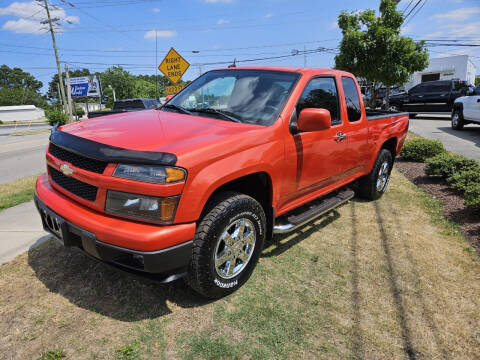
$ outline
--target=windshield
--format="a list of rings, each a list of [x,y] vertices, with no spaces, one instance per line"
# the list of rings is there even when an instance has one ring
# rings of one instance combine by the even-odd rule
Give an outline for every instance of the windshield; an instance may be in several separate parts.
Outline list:
[[[200,77],[183,90],[163,107],[162,111],[176,111],[188,114],[213,117],[223,120],[240,122],[267,126],[274,123],[283,107],[300,75],[298,73],[282,71],[252,70],[217,70],[206,73]]]

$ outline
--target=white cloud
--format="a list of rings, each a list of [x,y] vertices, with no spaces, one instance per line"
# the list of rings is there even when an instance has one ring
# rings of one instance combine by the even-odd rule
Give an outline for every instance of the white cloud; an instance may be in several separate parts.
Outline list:
[[[411,34],[413,30],[413,25],[411,24],[407,24],[407,25],[402,27],[400,32],[402,35]]]
[[[46,25],[41,24],[36,21],[24,19],[17,20],[10,20],[5,23],[2,27],[3,30],[7,30],[11,31],[15,33],[34,34],[39,34],[46,33],[47,29]]]
[[[437,32],[429,33],[423,36],[420,38],[428,40],[429,39],[434,39],[440,37],[444,35],[444,32],[442,31],[435,31]]]
[[[159,13],[160,11],[160,9],[158,8],[154,8],[151,10],[155,13]]]
[[[477,22],[473,22],[464,24],[448,24],[441,26],[441,28],[446,29],[452,29],[447,31],[446,35],[451,38],[474,36],[478,35],[478,33],[480,26],[480,21],[475,21]]]
[[[155,39],[155,36],[157,36],[157,38],[171,38],[176,36],[177,34],[177,32],[173,30],[150,30],[144,34],[144,38],[147,39]]]
[[[230,21],[225,19],[219,19],[217,22],[218,25],[226,24],[230,23]]]
[[[329,28],[330,29],[339,29],[338,22],[336,21],[332,21],[334,22],[330,23]]]
[[[471,8],[463,8],[444,13],[440,13],[436,14],[431,17],[432,18],[439,21],[463,21],[477,14],[480,14],[480,7],[475,7]]]
[[[267,18],[270,18],[274,16],[274,14],[272,13],[268,13],[263,17]]]
[[[0,8],[0,16],[15,16],[19,18],[18,20],[8,20],[2,27],[2,29],[12,31],[16,33],[23,33],[38,34],[45,33],[45,25],[39,23],[47,17],[46,11],[37,1],[32,1],[30,2],[15,2],[4,8]],[[60,19],[60,23],[79,23],[80,19],[76,16],[68,16],[63,8],[57,6],[49,8],[51,17]]]

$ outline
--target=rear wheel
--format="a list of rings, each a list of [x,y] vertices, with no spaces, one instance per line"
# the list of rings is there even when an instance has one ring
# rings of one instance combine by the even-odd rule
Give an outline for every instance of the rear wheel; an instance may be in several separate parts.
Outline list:
[[[452,129],[457,130],[462,130],[464,126],[464,123],[463,112],[460,108],[456,108],[452,111],[451,120],[451,125]]]
[[[215,197],[207,206],[210,210],[204,215],[197,229],[195,237],[192,257],[186,282],[196,291],[206,297],[214,299],[223,297],[235,291],[247,281],[258,261],[264,243],[266,230],[266,218],[262,207],[255,199],[243,194],[232,192],[224,192]]]
[[[380,198],[386,190],[389,181],[393,163],[393,158],[391,152],[382,148],[379,154],[370,173],[359,180],[357,192],[360,197],[370,200],[375,200]]]

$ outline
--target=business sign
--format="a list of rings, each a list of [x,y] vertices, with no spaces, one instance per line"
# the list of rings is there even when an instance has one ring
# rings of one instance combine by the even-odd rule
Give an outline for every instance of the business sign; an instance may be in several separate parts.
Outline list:
[[[165,86],[165,91],[167,95],[169,95],[176,94],[182,90],[185,86],[184,84],[180,84],[182,85],[177,85]]]
[[[70,78],[71,96],[72,98],[92,96],[100,96],[100,88],[98,80],[96,76],[88,76],[84,77],[80,77]]]
[[[176,84],[187,70],[190,65],[174,48],[171,48],[161,63],[158,68],[173,84]]]

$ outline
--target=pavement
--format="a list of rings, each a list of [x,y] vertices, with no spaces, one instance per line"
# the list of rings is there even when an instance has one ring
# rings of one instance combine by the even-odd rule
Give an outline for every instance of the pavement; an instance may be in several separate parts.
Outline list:
[[[450,115],[432,115],[420,114],[414,119],[410,119],[410,130],[423,137],[441,141],[447,150],[463,155],[469,158],[474,159],[480,162],[480,125],[472,124],[466,125],[463,130],[460,131],[452,129],[450,123]]]
[[[49,135],[48,131],[43,133],[17,136],[9,136],[7,132],[0,134],[0,184],[28,176],[44,172],[46,168],[45,157],[45,150],[48,143]],[[0,131],[4,131],[9,130],[1,128]]]
[[[20,132],[22,132],[32,130],[46,130],[51,129],[51,126],[47,124],[43,123],[39,124],[35,124],[27,125],[23,124],[15,126],[16,125],[1,125],[0,128],[0,136],[14,134]]]
[[[0,212],[0,265],[11,260],[20,254],[30,249],[39,245],[53,236],[43,230],[42,223],[32,199],[32,201],[15,206],[4,210]]]

